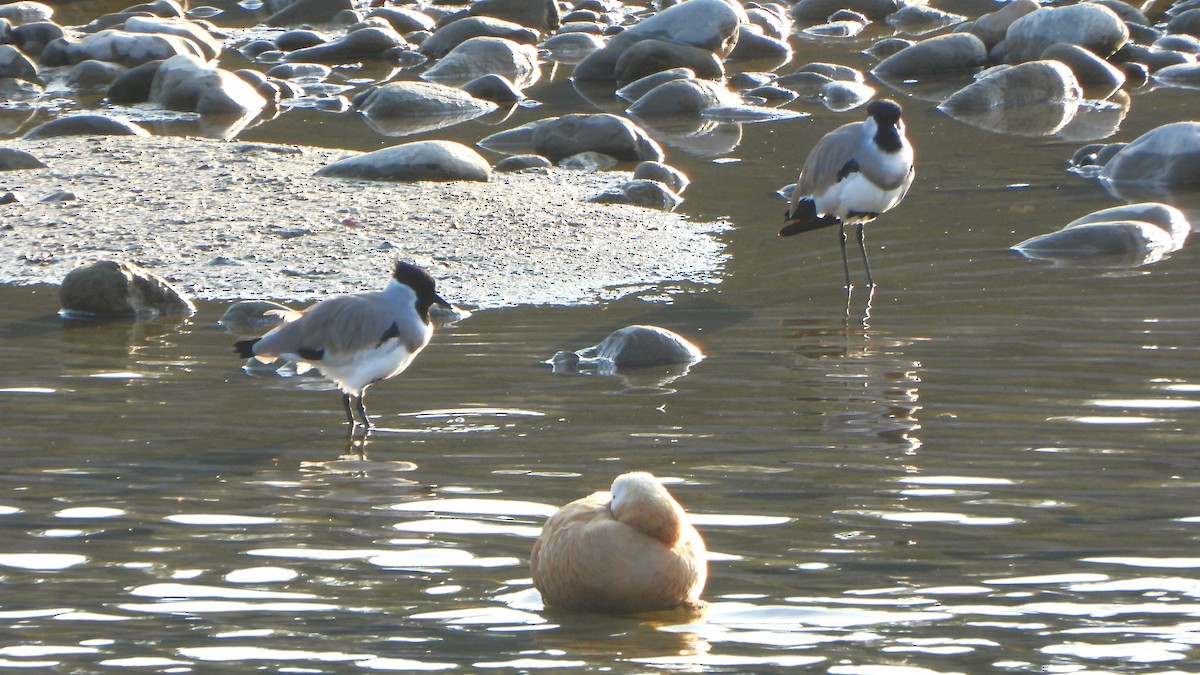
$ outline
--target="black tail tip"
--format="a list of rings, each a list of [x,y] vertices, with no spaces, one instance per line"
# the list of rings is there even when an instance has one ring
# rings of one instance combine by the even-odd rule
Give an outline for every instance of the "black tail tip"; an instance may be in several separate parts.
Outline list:
[[[248,359],[254,357],[254,346],[258,343],[261,338],[256,338],[248,340],[243,340],[239,341],[234,344],[234,352],[238,354],[241,358]]]

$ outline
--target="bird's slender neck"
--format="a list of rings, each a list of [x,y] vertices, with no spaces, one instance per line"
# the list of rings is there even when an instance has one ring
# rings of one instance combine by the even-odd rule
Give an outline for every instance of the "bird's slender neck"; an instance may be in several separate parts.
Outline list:
[[[429,314],[430,308],[433,303],[431,299],[422,298],[413,288],[393,278],[388,283],[384,290],[384,293],[393,297],[399,302],[412,302],[414,308],[420,317],[423,323],[428,324],[431,322]]]
[[[877,146],[886,153],[896,153],[901,151],[903,147],[903,143],[901,139],[900,131],[897,126],[887,124],[881,125],[877,124],[876,132],[874,136],[874,140]]]

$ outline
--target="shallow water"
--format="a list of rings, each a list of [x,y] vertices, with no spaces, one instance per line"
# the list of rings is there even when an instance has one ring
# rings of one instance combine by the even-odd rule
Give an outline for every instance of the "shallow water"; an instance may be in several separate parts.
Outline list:
[[[142,672],[440,670],[770,672],[788,667],[851,675],[1006,672],[1192,672],[1200,639],[1200,510],[1196,498],[1200,460],[1199,264],[1193,247],[1146,267],[1054,266],[1022,260],[1006,247],[1116,201],[1097,184],[1065,173],[1065,161],[1081,142],[996,134],[953,122],[917,99],[903,98],[920,174],[905,202],[868,231],[877,289],[844,296],[837,243],[831,230],[782,241],[774,236],[784,205],[777,196],[819,134],[851,118],[803,105],[811,118],[741,126],[741,144],[717,157],[667,150],[693,180],[682,213],[729,220],[734,228],[719,235],[731,256],[716,286],[666,285],[598,306],[494,309],[442,328],[408,373],[373,388],[368,403],[380,429],[361,447],[347,442],[338,395],[316,377],[248,376],[216,322],[226,305],[206,302],[184,323],[68,322],[58,318],[55,288],[0,288],[0,416],[6,430],[0,488],[0,666],[86,673],[133,667]],[[693,514],[712,554],[706,615],[615,618],[546,614],[528,580],[528,549],[548,512],[633,468],[656,472]],[[662,325],[696,340],[708,357],[686,372],[637,372],[615,377],[554,375],[541,362],[559,350],[583,348],[632,322]],[[1137,95],[1118,140],[1194,111],[1195,93],[1161,90]],[[358,119],[327,117],[330,141],[360,149],[392,142],[370,136]],[[556,110],[578,107],[560,73],[530,92]],[[305,126],[287,115],[243,137],[293,142]],[[487,131],[470,123],[430,137],[477,138]],[[1195,219],[1200,201],[1192,192],[1171,197]],[[836,48],[822,46],[796,61],[834,58]]]

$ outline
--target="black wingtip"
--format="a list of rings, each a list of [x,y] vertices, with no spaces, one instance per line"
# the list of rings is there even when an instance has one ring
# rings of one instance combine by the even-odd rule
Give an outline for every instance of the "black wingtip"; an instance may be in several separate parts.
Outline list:
[[[786,223],[778,232],[778,237],[786,237],[838,224],[840,222],[835,216],[818,216],[814,202],[809,198],[799,200],[794,209],[786,214]]]
[[[239,341],[234,344],[234,352],[238,354],[241,358],[247,359],[255,356],[254,351],[254,346],[259,342],[260,338],[256,338],[252,339]]]

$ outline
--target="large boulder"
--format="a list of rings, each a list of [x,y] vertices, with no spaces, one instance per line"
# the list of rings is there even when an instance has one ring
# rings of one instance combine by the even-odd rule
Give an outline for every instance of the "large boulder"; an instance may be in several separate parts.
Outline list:
[[[598,114],[573,114],[541,121],[532,128],[531,139],[535,152],[548,158],[555,163],[567,157],[586,151],[601,152],[622,161],[661,161],[664,157],[661,147],[639,127],[628,119],[613,114],[602,113]]]
[[[1121,264],[1140,265],[1158,261],[1167,253],[1174,249],[1174,243],[1170,234],[1154,224],[1140,221],[1101,221],[1085,223],[1028,239],[1013,246],[1013,250],[1029,258],[1054,260],[1093,257],[1118,257]]]
[[[164,61],[157,70],[150,89],[148,100],[173,110],[198,113],[203,116],[211,115],[250,116],[258,114],[266,105],[266,99],[249,83],[231,72],[208,65],[196,57],[181,55]]]
[[[336,16],[341,12],[354,9],[352,0],[296,0],[266,19],[263,24],[272,27],[278,27],[305,24],[324,24],[333,22]]]
[[[1058,61],[1034,61],[1012,66],[1001,66],[986,72],[974,82],[951,95],[938,108],[956,119],[991,130],[1036,135],[1045,135],[1058,131],[1073,118],[1082,100],[1082,90],[1070,68]]]
[[[0,78],[13,78],[32,81],[37,81],[39,71],[37,65],[19,49],[9,44],[0,44]]]
[[[735,47],[740,25],[749,22],[745,10],[738,4],[721,0],[687,0],[652,16],[613,36],[603,48],[591,53],[576,65],[573,75],[577,80],[608,81],[614,80],[617,61],[625,50],[640,41],[651,39],[690,46],[712,52],[722,59],[728,56]]]
[[[1192,231],[1192,227],[1185,214],[1176,207],[1156,202],[1142,202],[1111,207],[1097,211],[1076,219],[1067,224],[1064,229],[1070,228],[1097,222],[1134,221],[1150,223],[1168,232],[1171,236],[1175,249],[1181,248]]]
[[[195,306],[170,282],[130,262],[105,260],[76,268],[66,275],[60,287],[60,304],[64,315],[103,318],[135,318],[165,315],[189,315],[195,312]]]
[[[1119,150],[1104,166],[1099,175],[1105,181],[1135,185],[1171,186],[1200,185],[1200,122],[1188,121],[1168,124],[1156,128],[1144,134]]]
[[[989,50],[1004,39],[1008,29],[1018,18],[1035,11],[1041,7],[1037,0],[1011,0],[995,11],[982,15],[973,22],[956,28],[955,32],[969,32],[982,40]]]
[[[1009,63],[1018,63],[1038,59],[1047,47],[1056,43],[1067,43],[1081,46],[1103,58],[1110,56],[1129,41],[1129,29],[1116,13],[1107,7],[1093,3],[1081,3],[1076,5],[1057,7],[1044,7],[1017,18],[1009,27],[1004,38],[995,48],[995,55],[999,60]]]
[[[336,63],[347,63],[367,59],[381,58],[391,50],[400,47],[405,47],[409,44],[402,36],[390,27],[378,26],[366,26],[325,43],[288,52],[283,59],[290,62]]]
[[[449,53],[460,44],[475,37],[494,37],[507,39],[522,44],[535,45],[540,37],[538,32],[520,24],[488,16],[471,16],[451,22],[440,28],[420,44],[418,51],[432,59],[440,59]]]
[[[214,59],[220,54],[221,43],[210,33],[195,22],[177,19],[168,19],[157,17],[131,16],[123,23],[123,30],[132,33],[174,35],[188,40],[197,46],[206,61]]]
[[[537,50],[533,46],[495,37],[476,37],[465,41],[454,48],[432,67],[425,71],[420,77],[426,80],[463,84],[479,77],[490,74],[500,75],[522,88],[537,79]]]
[[[21,0],[0,5],[0,17],[18,25],[43,21],[48,21],[53,17],[54,9],[49,4],[28,0]]]
[[[393,82],[374,88],[355,101],[355,107],[367,118],[368,124],[383,134],[395,136],[442,128],[478,117],[494,110],[498,107],[495,103],[477,98],[460,89],[430,82],[403,81]]]
[[[973,34],[964,32],[938,36],[915,43],[885,58],[871,72],[881,79],[892,82],[939,76],[945,74],[979,69],[987,65],[988,55],[986,45]]]
[[[620,56],[614,65],[614,78],[617,85],[622,86],[658,72],[680,68],[686,68],[695,73],[696,77],[713,80],[724,79],[725,71],[722,63],[715,53],[705,49],[656,39],[647,39],[630,46]]]
[[[112,29],[88,35],[78,42],[70,42],[65,45],[65,53],[68,63],[73,64],[90,59],[116,63],[129,67],[156,60],[163,60],[179,55],[188,55],[204,59],[204,52],[198,44],[190,39],[176,35],[153,33],[136,33]]]
[[[315,175],[321,176],[386,181],[486,181],[490,179],[491,168],[484,158],[471,148],[456,142],[441,140],[428,140],[399,145],[344,159],[319,169]]]
[[[472,16],[487,16],[505,20],[542,31],[557,29],[562,18],[558,3],[553,0],[476,0],[470,4],[468,11]]]
[[[670,116],[698,116],[705,110],[724,105],[736,105],[741,100],[721,84],[707,80],[693,79],[677,79],[661,84],[637,99],[627,111],[631,114],[642,118]]]

